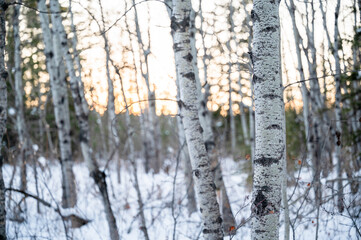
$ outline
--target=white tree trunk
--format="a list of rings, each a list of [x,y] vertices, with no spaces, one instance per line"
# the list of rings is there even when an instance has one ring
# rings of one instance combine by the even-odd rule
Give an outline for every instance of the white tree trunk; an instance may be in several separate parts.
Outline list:
[[[261,0],[254,0],[252,13],[253,27],[253,48],[252,53],[254,64],[254,74],[253,78],[255,102],[256,139],[256,144],[254,162],[253,201],[252,212],[254,216],[252,230],[252,239],[279,239],[279,223],[280,207],[282,196],[281,191],[284,175],[283,168],[285,157],[285,124],[283,94],[281,78],[280,37],[279,8],[279,1],[273,1],[265,2]]]
[[[2,159],[3,157],[1,153],[2,147],[2,140],[4,135],[6,131],[7,111],[7,87],[6,82],[8,73],[5,67],[5,57],[6,21],[5,12],[8,6],[4,0],[0,0],[0,61],[0,156],[1,160],[0,161],[0,238],[5,240],[7,239],[6,234],[6,221],[5,198],[5,186],[3,178],[2,169],[3,163]]]
[[[84,91],[82,87],[81,75],[77,76],[76,75],[72,57],[69,50],[66,32],[62,23],[61,15],[59,14],[60,10],[60,6],[58,0],[50,0],[50,9],[52,13],[52,20],[54,32],[55,35],[60,38],[60,44],[57,45],[61,48],[62,52],[66,61],[67,67],[70,77],[70,81],[71,91],[74,103],[75,110],[80,130],[80,134],[79,138],[81,145],[82,154],[89,170],[90,174],[96,183],[101,194],[105,212],[109,228],[110,239],[115,240],[119,240],[119,236],[114,215],[110,204],[107,188],[105,172],[100,171],[95,160],[92,155],[92,152],[89,146],[89,134],[88,113],[89,113],[87,104],[83,94],[80,94]]]
[[[305,130],[306,137],[307,155],[307,159],[311,159],[312,157],[312,143],[310,137],[310,128],[309,123],[310,119],[309,108],[309,92],[307,89],[305,82],[301,82],[301,89],[303,104],[303,119]],[[294,39],[294,42],[296,49],[297,60],[299,77],[300,77],[300,81],[305,80],[305,77],[302,65],[300,46],[300,41],[301,41],[299,32],[296,23],[295,10],[295,6],[293,0],[290,0],[290,5],[287,4],[287,0],[286,2],[292,21],[292,27]]]
[[[228,111],[230,122],[230,129],[231,147],[231,153],[232,155],[235,154],[236,144],[236,133],[235,122],[234,117],[233,108],[232,91],[233,93],[232,84],[231,74],[232,70],[232,64],[233,63],[229,62],[228,67],[228,83],[229,89],[228,93],[229,97],[229,111]],[[228,53],[231,55],[231,52]]]
[[[43,12],[47,11],[44,0],[39,0],[38,5],[40,19],[45,47],[46,62],[49,75],[54,107],[54,111],[58,133],[63,179],[63,207],[73,207],[76,203],[76,193],[75,180],[72,168],[73,162],[72,157],[70,133],[70,126],[69,111],[66,78],[62,57],[60,53],[60,49],[56,48],[53,44],[60,40],[56,37],[52,35],[49,26],[49,20],[48,15]]]
[[[160,157],[161,140],[160,131],[159,125],[156,113],[156,99],[155,90],[152,89],[150,80],[149,71],[149,54],[151,53],[150,44],[150,38],[149,27],[147,32],[148,36],[148,43],[146,47],[144,44],[141,31],[139,24],[138,14],[136,5],[134,8],[135,12],[135,20],[136,33],[138,41],[140,61],[140,69],[142,76],[144,79],[147,87],[148,97],[148,108],[146,109],[144,118],[146,127],[144,127],[147,144],[147,149],[145,149],[146,161],[148,161],[150,166],[154,171],[156,173],[158,173],[163,164]],[[131,1],[135,6],[135,0]]]
[[[110,75],[110,54],[108,40],[106,36],[106,32],[102,34],[104,42],[104,48],[106,55],[106,71],[108,83],[108,103],[107,107],[108,121],[108,137],[110,141],[109,142],[109,150],[116,149],[115,152],[113,159],[114,159],[119,163],[120,159],[119,158],[118,150],[120,142],[118,134],[116,117],[115,108],[114,86],[113,81]],[[103,29],[98,29],[103,32],[105,28],[104,23],[104,18],[103,20]]]
[[[194,185],[192,173],[192,168],[186,140],[184,128],[182,120],[180,116],[180,112],[178,111],[177,121],[178,137],[178,142],[180,150],[180,159],[183,164],[184,178],[186,186],[187,198],[187,208],[189,216],[193,213],[197,211],[197,204],[195,196]],[[196,52],[195,45],[194,30],[192,28],[191,33],[191,42],[192,53]],[[177,72],[176,76],[177,96],[177,101],[181,100],[180,99],[179,77]],[[170,20],[171,19],[172,13],[171,9],[167,7],[168,14]],[[172,6],[172,0],[165,0],[165,2],[168,6]],[[194,12],[192,9],[191,16],[191,24],[193,24],[194,18]],[[195,60],[193,59],[192,63],[194,68],[197,65]],[[197,85],[197,90],[199,95],[199,90],[200,86]],[[196,75],[197,78],[197,74]]]
[[[17,114],[16,115],[16,126],[19,139],[19,145],[21,160],[21,183],[20,190],[26,190],[27,181],[26,178],[26,161],[30,162],[30,139],[26,127],[24,115],[24,110],[23,99],[24,93],[22,81],[21,58],[20,36],[19,29],[20,3],[21,5],[22,1],[19,1],[19,5],[14,6],[13,24],[14,40],[14,67],[15,71],[14,75],[15,79],[15,102]]]
[[[197,211],[197,205],[195,197],[194,185],[192,173],[192,168],[189,155],[188,148],[186,141],[184,129],[182,121],[180,117],[178,115],[177,119],[178,137],[179,142],[179,146],[181,149],[180,158],[183,163],[184,173],[184,179],[186,187],[187,197],[187,208],[189,216],[193,213]]]
[[[222,226],[222,222],[215,192],[216,187],[213,181],[213,177],[210,169],[209,162],[202,134],[202,128],[199,121],[197,105],[197,93],[196,82],[192,63],[193,57],[191,52],[189,26],[190,26],[190,20],[191,4],[190,0],[180,1],[182,0],[173,0],[173,11],[171,21],[171,25],[173,36],[173,42],[176,66],[179,78],[180,94],[179,107],[184,126],[187,143],[192,165],[196,190],[198,196],[200,209],[203,220],[203,235],[205,239],[223,239]]]
[[[244,96],[243,96],[241,80],[242,79],[241,74],[241,70],[240,63],[237,64],[239,75],[238,80],[238,84],[240,88],[238,92],[240,94],[241,98],[241,100],[239,104],[240,112],[241,128],[242,126],[243,139],[244,143],[246,146],[250,146],[250,142],[249,138],[247,121],[246,120],[245,105],[243,104],[243,100]]]
[[[341,139],[342,135],[342,124],[341,119],[342,121],[341,102],[341,88],[340,84],[341,80],[341,73],[340,60],[338,52],[339,48],[338,49],[339,41],[338,37],[339,32],[338,27],[338,20],[340,5],[341,0],[337,0],[337,3],[335,13],[334,36],[333,53],[335,61],[336,74],[335,77],[336,90],[335,111],[336,128],[335,141],[336,145],[335,146],[335,150],[336,154],[335,154],[337,165],[337,174],[339,179],[343,178],[342,177],[342,164],[341,151],[342,143]],[[337,180],[337,204],[338,210],[342,213],[344,209],[343,196],[343,189],[342,180]]]
[[[245,1],[242,1],[242,3],[246,17],[246,24],[249,31],[248,44],[248,48],[250,56],[249,71],[250,77],[249,81],[250,83],[251,97],[250,95],[251,100],[251,104],[248,109],[249,111],[249,126],[250,130],[249,134],[249,138],[251,149],[251,156],[252,162],[254,157],[255,149],[254,139],[255,135],[254,112],[253,108],[254,106],[254,91],[252,82],[253,66],[253,62],[251,50],[251,45],[253,36],[252,27],[250,24],[251,18],[250,14],[247,10],[247,6]]]
[[[206,92],[210,90],[205,90],[205,93],[202,93],[202,87],[199,75],[197,60],[196,38],[195,37],[196,33],[195,22],[195,13],[192,8],[190,16],[190,41],[192,56],[193,56],[192,63],[193,68],[195,75],[196,84],[198,96],[198,113],[201,126],[203,130],[203,137],[208,155],[210,161],[211,169],[214,175],[214,182],[216,186],[217,192],[218,202],[220,206],[220,210],[223,221],[223,228],[225,235],[231,233],[229,228],[236,225],[235,221],[230,205],[228,196],[223,179],[221,166],[218,159],[212,126],[212,121],[209,110],[207,106],[208,96]],[[202,8],[200,7],[199,15],[203,18]],[[203,32],[203,26],[201,25],[200,31]],[[207,78],[203,80],[207,83]],[[205,64],[204,66],[205,70],[207,68]],[[204,38],[203,34],[201,38]],[[205,74],[204,77],[208,77]]]
[[[141,225],[139,229],[142,231],[146,240],[149,240],[149,236],[147,227],[146,226],[146,221],[144,211],[144,204],[142,198],[139,182],[138,177],[138,172],[135,154],[133,137],[134,133],[134,130],[131,123],[129,107],[125,93],[123,81],[122,76],[118,67],[116,66],[111,58],[109,58],[110,61],[115,69],[116,73],[118,76],[120,81],[122,93],[125,105],[126,113],[126,120],[127,138],[129,149],[129,154],[128,156],[130,160],[131,164],[133,168],[134,186],[136,190],[139,209],[139,214],[141,222]]]

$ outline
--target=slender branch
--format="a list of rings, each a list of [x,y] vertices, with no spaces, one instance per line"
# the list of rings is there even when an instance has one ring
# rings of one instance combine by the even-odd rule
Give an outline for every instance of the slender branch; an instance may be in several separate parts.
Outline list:
[[[344,74],[351,72],[354,72],[352,71],[346,71],[340,74],[331,74],[325,75],[315,78],[311,78],[298,81],[291,83],[290,83],[284,87],[284,90],[292,85],[300,83],[309,81],[314,80],[318,80],[318,79],[332,76],[336,76]]]
[[[114,23],[109,26],[111,27],[109,27],[100,34],[104,34],[108,31],[120,21],[129,11],[137,5],[147,2],[156,1],[154,2],[159,2],[165,4],[171,11],[172,9],[168,4],[161,0],[145,0],[141,1],[132,5],[129,9],[125,11],[125,13],[118,18]]]
[[[136,104],[143,103],[141,102],[156,101],[171,101],[179,103],[179,101],[175,99],[165,98],[157,98],[153,99],[143,99],[135,102],[129,103],[128,102],[128,106],[123,108],[120,112],[121,113],[122,113],[133,105]]]
[[[5,188],[5,192],[7,191],[11,191],[20,193],[24,195],[26,196],[24,197],[30,197],[36,200],[46,206],[50,208],[52,208],[56,211],[57,211],[59,210],[55,207],[54,207],[48,202],[40,198],[39,197],[32,194],[24,191],[22,190],[11,188]]]

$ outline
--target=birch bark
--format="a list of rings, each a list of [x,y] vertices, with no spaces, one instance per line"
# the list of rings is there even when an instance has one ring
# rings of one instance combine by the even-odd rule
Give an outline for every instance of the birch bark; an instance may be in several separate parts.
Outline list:
[[[339,179],[343,178],[342,177],[342,166],[341,149],[342,145],[341,143],[342,131],[341,118],[342,120],[341,111],[341,88],[340,84],[341,80],[341,75],[340,58],[338,53],[339,47],[339,39],[338,20],[341,0],[338,0],[335,11],[334,35],[333,53],[335,60],[336,75],[335,76],[336,93],[335,108],[336,131],[335,138],[336,145],[335,146],[337,169],[337,174]],[[343,198],[343,189],[342,180],[338,180],[337,183],[337,204],[338,210],[342,213],[344,209]]]
[[[229,101],[229,111],[228,111],[230,122],[230,126],[231,146],[231,153],[235,155],[236,141],[236,132],[234,116],[233,109],[233,103],[232,94],[233,90],[232,85],[232,80],[231,76],[232,70],[233,65],[232,58],[231,40],[235,39],[234,32],[234,27],[232,18],[233,18],[234,9],[232,5],[233,0],[231,0],[229,6],[230,13],[228,19],[228,23],[230,27],[230,37],[226,45],[228,50],[229,59],[228,66],[228,83],[229,91],[228,89]]]
[[[309,108],[309,92],[304,81],[301,84],[301,89],[303,105],[303,120],[305,129],[306,137],[307,155],[307,159],[311,159],[312,157],[312,143],[310,137],[310,128],[309,123],[310,119]],[[305,78],[304,71],[302,66],[301,53],[299,45],[302,40],[300,37],[296,23],[295,10],[295,6],[293,0],[290,0],[290,4],[288,5],[286,0],[286,4],[292,20],[292,28],[294,37],[294,43],[296,47],[297,62],[298,66],[298,71],[300,79],[300,80],[304,80]]]
[[[326,18],[326,14],[324,10],[322,1],[320,1],[320,4],[323,21],[323,25],[325,29],[329,47],[333,47],[332,53],[335,60],[335,68],[336,72],[335,77],[335,85],[336,91],[335,100],[336,98],[335,105],[335,115],[336,125],[334,137],[335,145],[335,158],[337,166],[337,170],[338,178],[341,179],[342,177],[342,164],[341,147],[342,149],[341,143],[342,129],[341,118],[342,120],[341,111],[341,83],[340,85],[341,77],[341,70],[339,52],[338,54],[339,48],[339,37],[338,20],[341,0],[338,0],[336,6],[335,12],[334,33],[334,40],[333,44],[332,44],[330,35],[327,26]],[[344,209],[343,198],[343,192],[342,179],[337,182],[337,194],[338,198],[337,202],[338,210],[342,213]],[[352,126],[352,124],[349,125]]]
[[[233,108],[232,91],[233,93],[232,85],[232,81],[231,77],[232,67],[233,64],[230,61],[228,64],[228,83],[229,91],[228,89],[229,101],[229,108],[228,112],[230,121],[230,126],[231,144],[231,151],[232,155],[235,154],[236,144],[236,132],[234,116],[233,112]],[[231,52],[228,53],[231,55]],[[229,49],[230,51],[230,46]]]
[[[119,234],[117,229],[116,222],[111,206],[108,194],[106,179],[106,174],[102,171],[100,171],[96,162],[92,155],[92,152],[89,146],[89,127],[88,118],[89,110],[83,93],[84,91],[82,86],[81,75],[77,76],[76,75],[72,57],[69,50],[66,32],[62,23],[61,15],[59,14],[60,10],[60,6],[58,0],[50,0],[50,6],[51,14],[54,31],[54,35],[60,38],[60,42],[57,46],[61,47],[62,52],[66,61],[67,67],[70,77],[70,87],[74,103],[75,110],[80,130],[79,138],[81,147],[82,154],[87,165],[91,176],[96,184],[101,194],[105,213],[109,229],[110,239],[115,240],[119,240]],[[40,0],[44,5],[43,7],[46,9],[44,0]]]
[[[310,90],[309,92],[304,82],[301,83],[301,88],[303,104],[303,117],[306,135],[307,159],[311,159],[313,167],[315,197],[317,206],[321,198],[320,185],[320,173],[321,169],[320,163],[321,153],[320,149],[321,149],[320,139],[322,134],[322,118],[320,117],[321,107],[321,99],[317,100],[315,96],[319,97],[320,93],[316,86],[318,85],[318,81],[315,67],[312,63],[316,61],[316,57],[312,49],[311,59],[310,59],[306,50],[304,49],[309,69],[311,81],[310,82]],[[290,0],[289,5],[286,0],[286,3],[292,20],[294,39],[296,50],[299,76],[301,81],[305,79],[305,75],[301,57],[301,46],[304,48],[303,44],[303,40],[299,33],[296,23],[296,19],[295,12],[296,8],[293,0]],[[309,48],[314,49],[314,30],[310,30],[308,22],[307,22],[306,30],[309,41]],[[307,15],[308,13],[308,6],[306,6]],[[314,14],[313,9],[311,14]],[[308,20],[308,14],[306,18]]]
[[[220,206],[220,210],[223,221],[223,229],[225,234],[231,234],[229,228],[236,225],[234,217],[232,213],[228,196],[223,179],[222,174],[222,169],[220,165],[216,151],[216,147],[212,125],[212,120],[210,116],[209,110],[207,106],[208,98],[207,91],[210,91],[206,89],[204,94],[202,91],[202,87],[199,74],[197,62],[196,34],[195,19],[195,13],[192,8],[190,15],[190,38],[191,52],[193,57],[192,62],[195,78],[198,96],[198,114],[201,126],[203,130],[203,139],[205,143],[206,148],[212,171],[214,175],[214,182],[216,186],[217,192],[218,202]],[[199,14],[203,20],[202,8],[200,4]],[[203,26],[201,23],[200,31],[203,32]],[[207,65],[202,66],[207,70]],[[204,39],[204,35],[202,33],[202,38]],[[206,64],[205,60],[202,64]],[[203,80],[207,82],[206,78]],[[204,44],[204,40],[201,42]],[[204,76],[207,77],[206,73]]]
[[[27,181],[26,178],[26,165],[27,161],[30,162],[29,156],[31,155],[30,150],[30,139],[26,127],[24,115],[23,99],[24,93],[22,81],[21,58],[20,36],[19,29],[20,3],[21,5],[22,1],[19,1],[19,5],[14,6],[13,22],[14,42],[14,60],[15,64],[14,67],[15,71],[14,75],[15,81],[15,102],[17,114],[16,115],[16,126],[19,139],[19,145],[21,160],[21,183],[20,190],[26,190]]]
[[[249,138],[248,129],[246,118],[245,111],[244,112],[245,107],[243,103],[243,96],[241,80],[242,79],[241,72],[241,64],[238,59],[239,59],[239,55],[237,49],[235,52],[237,58],[237,62],[238,78],[239,91],[238,92],[241,97],[241,101],[239,103],[240,113],[240,117],[244,143],[246,146],[250,146]],[[232,40],[236,43],[237,43],[236,33],[235,35],[234,30],[235,26],[233,18],[235,9],[232,5],[232,1],[231,0],[230,9],[229,21],[230,23],[230,31],[232,36]],[[246,9],[244,9],[246,12],[246,19],[249,19],[249,15]],[[249,38],[253,35],[250,33]],[[243,4],[245,4],[244,1]],[[249,24],[250,23],[246,24],[249,25]]]
[[[106,56],[106,72],[108,84],[108,103],[107,107],[108,119],[108,136],[111,144],[109,144],[109,149],[116,148],[114,158],[117,162],[118,165],[120,165],[120,161],[118,151],[119,146],[120,142],[117,129],[116,120],[115,105],[114,86],[113,81],[110,75],[110,49],[108,39],[106,35],[105,28],[105,21],[103,12],[103,8],[100,0],[99,0],[99,4],[101,11],[102,25],[102,29],[99,23],[98,26],[104,41],[104,49]],[[120,182],[120,171],[118,171],[118,182]]]
[[[253,67],[252,52],[251,45],[253,37],[253,30],[251,25],[250,24],[251,20],[251,16],[247,10],[247,6],[245,1],[242,1],[242,3],[246,17],[246,25],[249,31],[248,44],[248,54],[250,54],[249,72],[250,76],[249,78],[251,94],[250,99],[251,97],[251,104],[248,109],[249,109],[249,123],[250,133],[249,138],[251,149],[251,155],[252,161],[253,161],[255,150],[254,138],[255,136],[254,112],[253,108],[254,106],[254,91],[252,82],[253,74]]]
[[[178,109],[177,123],[178,135],[178,143],[181,150],[180,157],[182,164],[183,162],[184,177],[187,193],[187,208],[189,216],[193,213],[197,211],[197,205],[195,197],[194,185],[192,173],[192,168],[189,155],[188,148],[186,141],[185,133],[183,123]],[[191,34],[191,41],[190,39],[192,49],[192,53],[194,54],[195,48],[195,31],[190,30]],[[179,77],[177,72],[176,76],[177,96],[177,101],[181,100],[180,99]],[[194,20],[195,14],[192,9],[191,16],[191,23],[192,25]],[[170,20],[172,16],[172,10],[167,7],[167,10]],[[165,0],[165,2],[168,6],[172,6],[172,0]],[[192,62],[194,68],[196,64],[194,58]],[[199,94],[199,90],[197,85],[198,94]]]
[[[179,107],[184,126],[187,143],[194,175],[194,179],[203,221],[203,234],[205,239],[223,239],[222,226],[222,222],[216,197],[215,190],[216,189],[210,169],[209,162],[202,134],[202,128],[199,122],[198,111],[196,103],[197,101],[197,91],[195,77],[192,62],[193,57],[191,52],[189,26],[190,26],[190,20],[191,4],[190,0],[173,0],[173,11],[171,21],[171,26],[173,37],[173,42],[176,66],[179,78],[180,94]]]
[[[147,87],[148,99],[148,108],[145,112],[146,116],[144,117],[145,123],[145,132],[147,144],[147,149],[145,150],[146,156],[150,165],[157,174],[161,167],[162,163],[160,157],[160,152],[161,142],[159,125],[157,120],[156,109],[156,99],[155,90],[152,89],[150,80],[149,69],[149,56],[151,52],[150,45],[150,38],[149,27],[148,30],[148,42],[147,47],[144,43],[140,29],[137,8],[136,6],[134,7],[135,15],[135,21],[136,33],[138,41],[140,60],[140,69],[142,76],[144,79]],[[135,4],[135,0],[132,1],[133,5]]]
[[[5,197],[5,186],[3,178],[2,168],[3,164],[2,147],[2,140],[4,135],[6,131],[7,111],[7,87],[6,82],[8,73],[5,67],[5,46],[6,40],[5,42],[6,36],[6,18],[5,13],[8,7],[9,6],[5,0],[0,0],[0,239],[5,240],[7,239],[6,234],[6,220]]]
[[[246,146],[250,146],[250,142],[249,138],[247,121],[246,120],[245,105],[243,104],[243,100],[244,96],[242,90],[242,85],[241,81],[242,77],[241,72],[241,64],[238,62],[237,64],[239,76],[238,79],[238,84],[240,88],[238,92],[241,97],[241,101],[239,103],[240,113],[240,117],[242,130],[244,143]],[[238,59],[238,54],[237,57]]]
[[[140,229],[143,233],[146,240],[149,240],[149,236],[148,231],[146,224],[146,220],[144,212],[144,201],[143,203],[139,182],[138,175],[138,171],[135,154],[133,137],[134,133],[134,130],[131,124],[129,107],[125,93],[123,81],[119,68],[115,65],[111,58],[109,59],[115,69],[116,73],[118,76],[120,81],[122,93],[125,105],[126,113],[126,121],[127,137],[129,149],[129,157],[131,164],[133,168],[134,186],[136,190],[137,196],[137,200],[139,209],[139,213],[141,224]]]
[[[252,239],[279,239],[279,223],[280,207],[282,196],[281,191],[283,179],[283,164],[285,160],[285,132],[284,125],[285,124],[283,94],[280,67],[280,34],[279,11],[279,1],[273,1],[265,2],[261,0],[254,0],[251,16],[253,21],[253,48],[252,53],[254,65],[254,72],[253,79],[255,100],[256,144],[254,161],[253,200],[252,212],[254,216],[252,230]]]
[[[45,0],[40,0],[38,3],[39,14],[45,48],[46,63],[49,74],[54,107],[54,111],[58,133],[62,169],[63,185],[63,207],[73,207],[76,203],[76,195],[75,180],[72,168],[73,163],[72,156],[70,133],[70,124],[68,100],[65,71],[61,56],[59,54],[60,49],[56,49],[53,44],[57,42],[58,38],[52,35],[49,25],[49,19],[47,14],[44,13],[48,10],[45,5]]]

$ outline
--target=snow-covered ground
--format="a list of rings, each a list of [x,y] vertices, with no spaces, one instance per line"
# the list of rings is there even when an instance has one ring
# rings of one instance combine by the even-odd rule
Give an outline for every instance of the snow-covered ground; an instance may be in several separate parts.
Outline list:
[[[78,201],[76,207],[70,210],[61,209],[61,215],[67,215],[73,213],[85,219],[90,219],[89,223],[79,228],[69,228],[69,223],[63,221],[60,215],[54,209],[40,204],[40,213],[37,212],[37,201],[28,197],[25,202],[20,200],[24,197],[21,193],[7,191],[7,231],[10,239],[66,239],[66,234],[71,239],[88,240],[109,239],[108,227],[100,197],[84,163],[79,163],[74,166],[78,193]],[[173,232],[176,240],[189,239],[202,239],[200,213],[194,213],[189,217],[187,212],[185,191],[182,169],[178,170],[175,185],[173,185],[176,164],[169,161],[169,171],[154,175],[145,173],[140,160],[138,175],[144,203],[144,207],[150,239],[159,240],[173,239]],[[117,182],[116,166],[111,164],[106,171],[109,193],[121,239],[132,240],[143,239],[143,235],[139,228],[138,208],[135,190],[133,186],[132,169],[129,164],[124,162],[121,171],[121,183]],[[235,235],[230,239],[250,239],[251,192],[250,187],[246,185],[247,174],[243,172],[245,160],[236,162],[229,158],[221,159],[225,182],[231,203],[232,210],[240,227]],[[360,228],[360,194],[354,195],[349,193],[349,187],[345,187],[345,204],[355,201],[357,205],[344,212],[339,215],[332,199],[323,205],[319,212],[320,218],[318,230],[318,239],[357,239],[354,223]],[[295,231],[294,235],[296,239],[315,239],[317,212],[314,207],[312,183],[312,170],[305,168],[301,171],[299,183],[290,202],[290,218]],[[61,197],[61,179],[60,164],[54,161],[50,161],[40,158],[37,170],[38,180],[39,197],[50,203],[55,209],[60,205]],[[28,192],[36,195],[34,172],[32,167],[28,165]],[[5,164],[3,170],[6,187],[9,187],[14,167]],[[12,183],[12,188],[19,188],[20,180],[18,168]],[[323,192],[325,197],[332,194],[324,179]],[[357,208],[359,218],[350,219],[350,215],[354,213]],[[283,217],[281,217],[281,228],[280,235],[283,240]],[[288,188],[288,195],[291,196],[294,186]],[[175,200],[172,204],[172,194],[175,190]],[[175,211],[172,217],[172,205]],[[291,240],[294,233],[291,228]]]

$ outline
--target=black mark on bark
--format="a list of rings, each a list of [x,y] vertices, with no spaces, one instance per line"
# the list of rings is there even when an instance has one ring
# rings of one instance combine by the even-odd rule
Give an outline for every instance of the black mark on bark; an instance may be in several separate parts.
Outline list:
[[[193,57],[191,53],[188,53],[187,55],[183,57],[183,58],[189,62],[191,62],[193,59]]]
[[[269,126],[265,129],[269,130],[272,129],[277,129],[282,130],[282,127],[281,126],[277,124],[274,124]]]
[[[253,81],[254,85],[256,83],[264,82],[266,80],[262,78],[257,76],[257,75],[254,74],[253,77]]]
[[[280,159],[278,158],[265,157],[261,157],[254,160],[254,162],[255,164],[259,164],[265,167],[267,167],[273,164],[278,163]]]
[[[266,207],[267,207],[268,203],[267,198],[263,195],[262,191],[257,191],[257,195],[256,196],[253,204],[254,204],[253,212],[257,215],[260,215],[258,216],[264,215]]]
[[[185,74],[183,74],[183,77],[187,78],[191,80],[195,80],[195,74],[193,72],[189,72]]]

